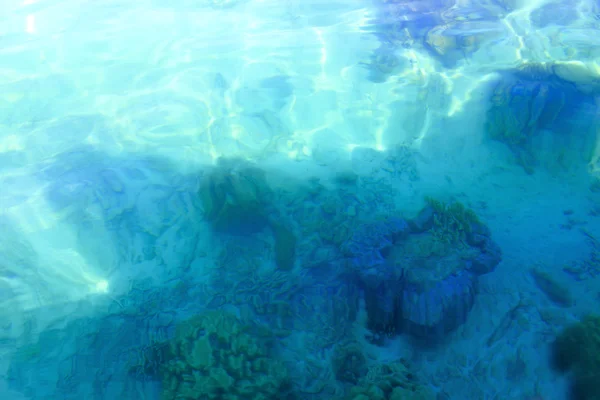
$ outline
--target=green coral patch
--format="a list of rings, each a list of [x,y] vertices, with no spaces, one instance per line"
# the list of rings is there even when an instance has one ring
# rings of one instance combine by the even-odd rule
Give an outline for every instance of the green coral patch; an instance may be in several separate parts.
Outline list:
[[[289,377],[286,367],[281,362],[274,360],[270,353],[269,336],[242,322],[233,315],[222,311],[209,311],[184,322],[177,327],[175,337],[170,343],[160,370],[163,386],[162,399],[192,400],[203,399],[228,400],[257,399],[272,400],[286,398],[289,388]]]

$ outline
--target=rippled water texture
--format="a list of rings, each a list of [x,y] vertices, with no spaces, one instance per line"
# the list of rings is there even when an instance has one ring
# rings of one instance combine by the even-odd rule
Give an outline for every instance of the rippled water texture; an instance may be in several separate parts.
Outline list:
[[[562,400],[570,387],[578,395],[595,387],[582,371],[597,361],[569,359],[570,349],[559,349],[564,376],[551,369],[549,353],[560,332],[589,340],[580,330],[595,328],[600,289],[600,4],[591,0],[131,0],[0,0],[0,399],[222,399],[226,392],[232,399],[388,400],[401,398]],[[591,313],[585,324],[564,330]]]

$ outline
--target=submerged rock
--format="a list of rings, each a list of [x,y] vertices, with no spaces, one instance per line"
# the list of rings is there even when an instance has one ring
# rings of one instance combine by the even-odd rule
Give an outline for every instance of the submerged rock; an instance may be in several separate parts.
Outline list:
[[[364,225],[354,233],[343,249],[351,269],[356,275],[364,291],[370,329],[387,334],[406,332],[419,336],[438,336],[449,332],[464,323],[475,300],[475,291],[478,276],[492,271],[502,258],[500,248],[491,240],[489,231],[470,211],[458,203],[445,204],[432,201],[414,220],[408,221],[397,217]]]
[[[555,62],[557,63],[529,63],[508,71],[503,71],[490,96],[490,107],[487,112],[486,131],[490,138],[503,143],[508,146],[515,156],[516,162],[524,168],[526,172],[531,173],[540,165],[552,168],[566,169],[586,165],[592,160],[593,154],[589,149],[594,148],[595,130],[598,126],[597,105],[594,98],[600,91],[600,77],[583,64]]]

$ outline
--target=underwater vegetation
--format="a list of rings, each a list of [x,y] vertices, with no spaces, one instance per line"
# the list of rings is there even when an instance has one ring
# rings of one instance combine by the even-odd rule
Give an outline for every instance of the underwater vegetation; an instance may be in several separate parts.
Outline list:
[[[553,344],[552,363],[557,370],[570,373],[571,385],[571,399],[576,400],[594,400],[600,398],[600,358],[600,315],[589,315],[579,322],[565,329],[558,337]]]
[[[393,217],[364,225],[355,232],[344,248],[350,267],[356,274],[364,290],[370,329],[389,335],[406,331],[419,337],[439,337],[465,322],[468,313],[475,301],[475,288],[478,276],[492,271],[501,260],[500,247],[491,240],[489,229],[481,223],[474,213],[461,204],[441,202],[430,198],[428,203],[414,219],[408,220]]]

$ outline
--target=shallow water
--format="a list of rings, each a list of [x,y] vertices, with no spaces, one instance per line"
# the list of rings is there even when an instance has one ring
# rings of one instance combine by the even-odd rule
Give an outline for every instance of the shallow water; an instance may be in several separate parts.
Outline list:
[[[2,1],[0,12],[0,393],[2,399],[232,399],[255,398],[324,399],[399,398],[476,399],[567,399],[577,382],[553,369],[549,360],[555,339],[567,328],[598,309],[600,298],[600,183],[597,136],[600,131],[599,5],[592,1],[199,0],[100,1]],[[391,389],[374,390],[374,382]]]

